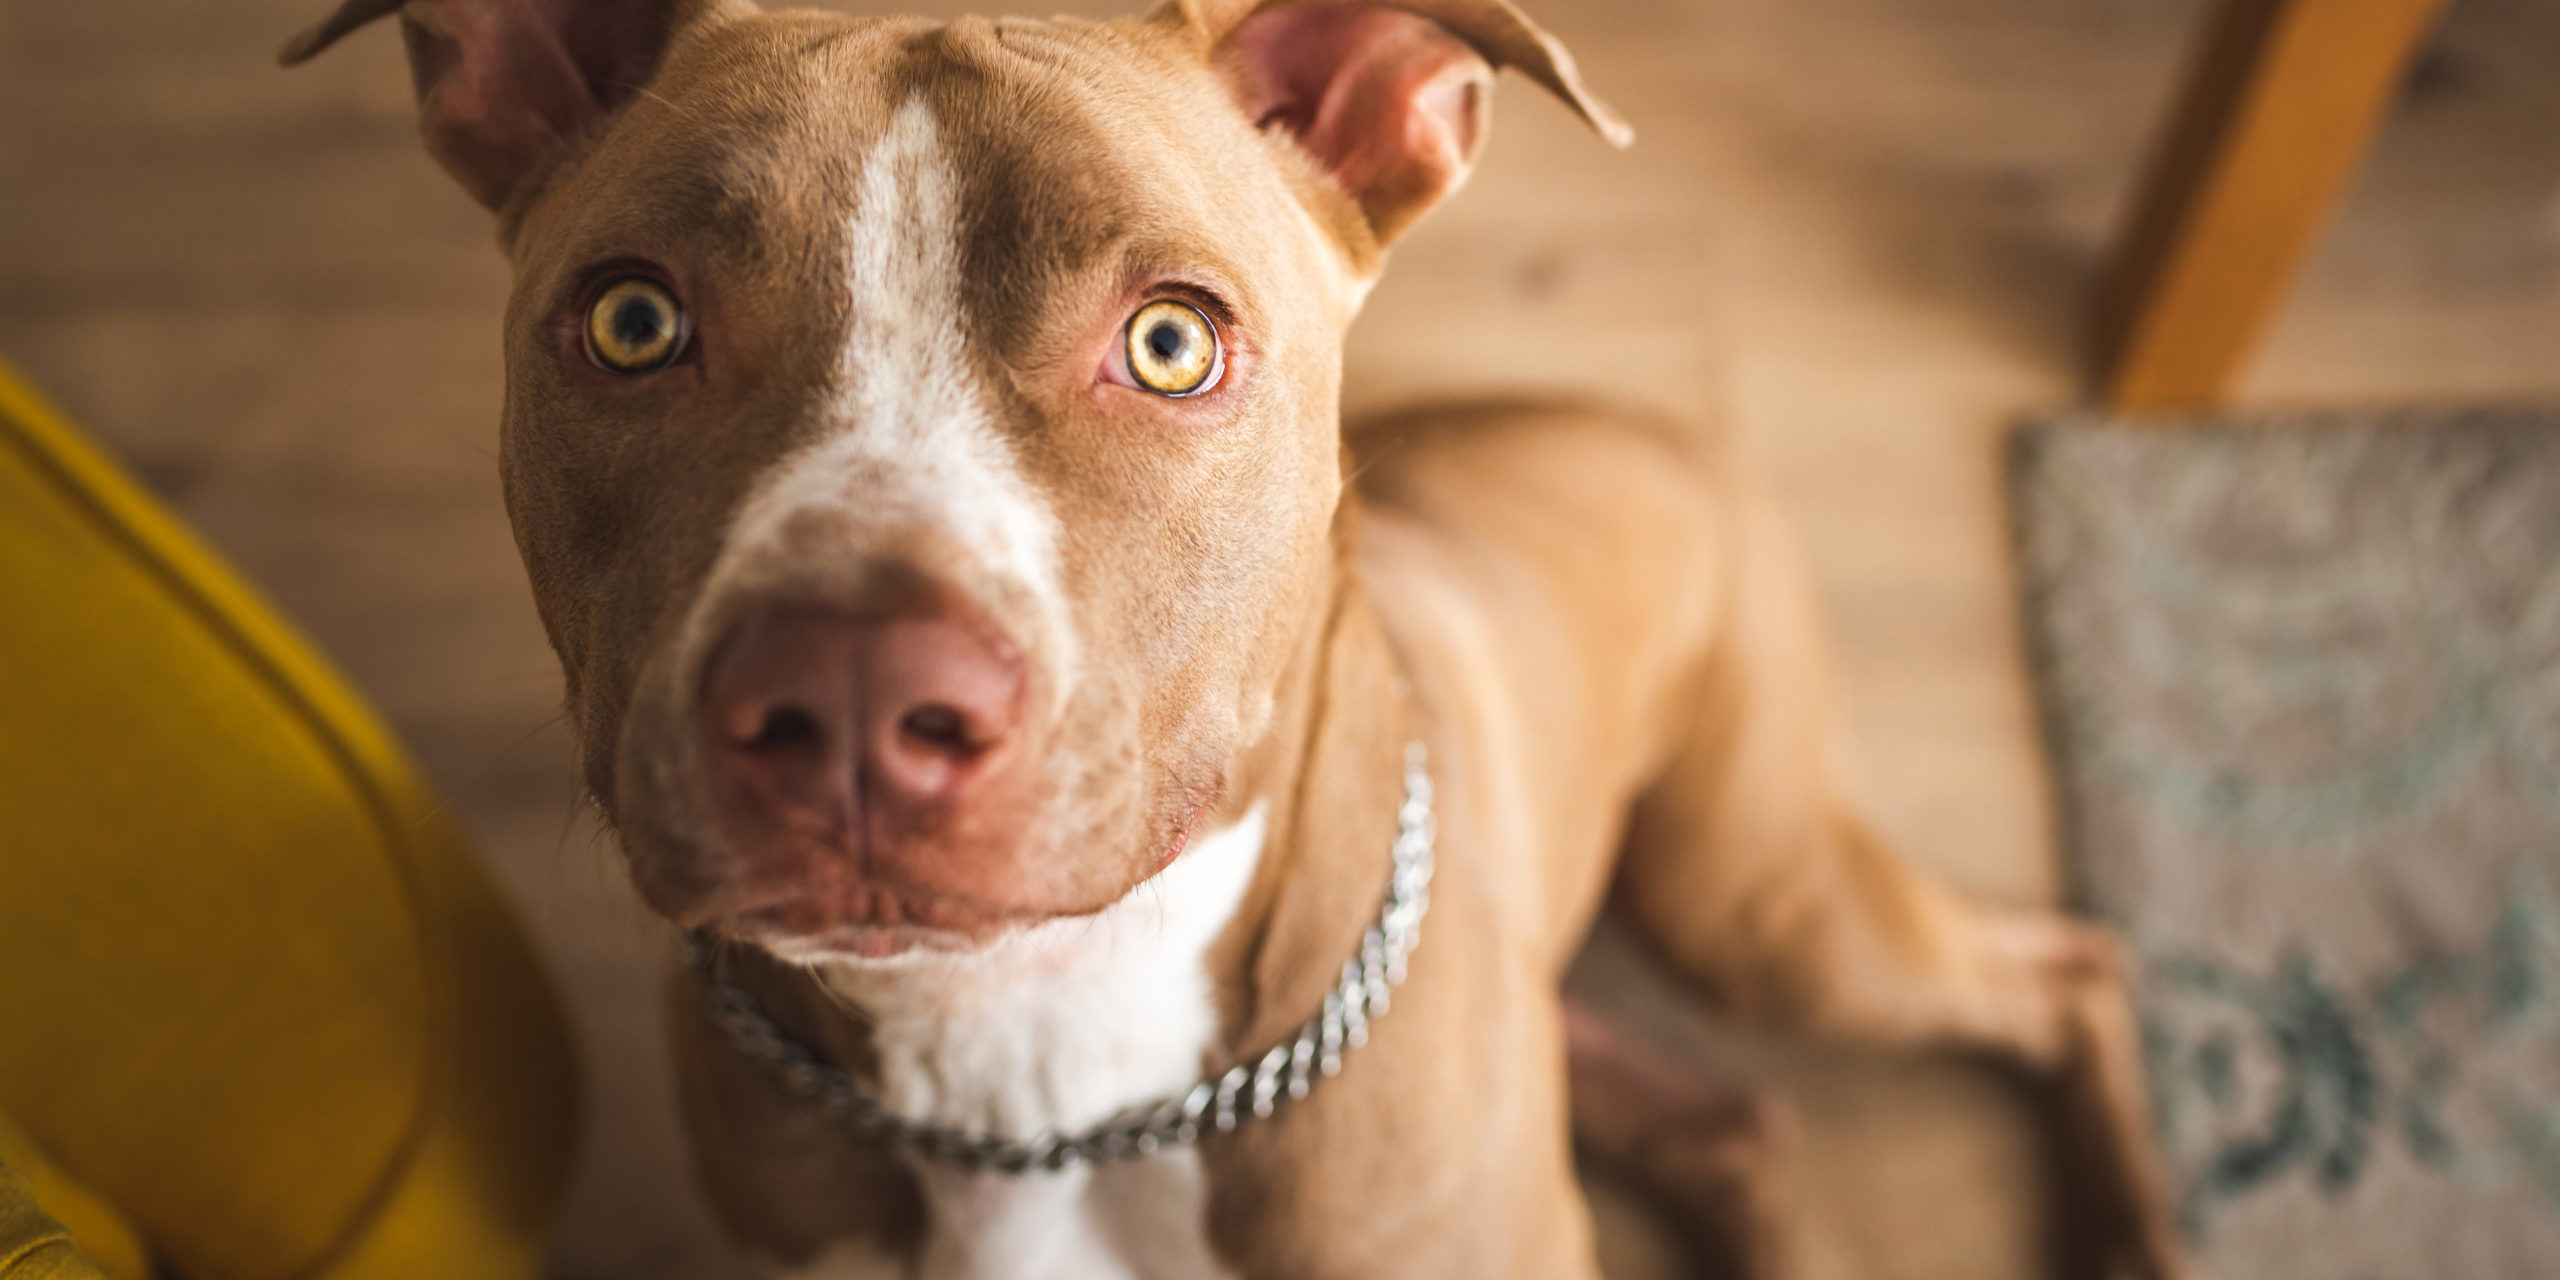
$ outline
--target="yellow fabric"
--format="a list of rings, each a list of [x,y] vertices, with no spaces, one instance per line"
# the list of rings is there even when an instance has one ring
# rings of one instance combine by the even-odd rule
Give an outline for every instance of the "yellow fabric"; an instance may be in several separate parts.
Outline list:
[[[503,903],[391,740],[352,694],[249,591],[0,367],[0,672],[0,1004],[0,1111],[137,1225],[159,1257],[190,1280],[531,1275],[574,1134],[574,1065],[556,996]]]
[[[21,1259],[15,1263],[0,1260],[0,1280],[30,1280],[34,1277],[99,1275],[100,1280],[149,1280],[152,1270],[146,1247],[122,1215],[89,1189],[60,1170],[4,1115],[0,1115],[0,1259]],[[69,1267],[70,1259],[80,1254],[89,1271]]]
[[[70,1233],[41,1209],[28,1182],[6,1164],[0,1164],[0,1280],[106,1280],[95,1264],[79,1248]]]

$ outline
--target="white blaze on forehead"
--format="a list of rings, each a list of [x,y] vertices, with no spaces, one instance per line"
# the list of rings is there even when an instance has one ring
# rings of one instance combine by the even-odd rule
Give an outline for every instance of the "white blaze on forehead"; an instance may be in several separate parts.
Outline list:
[[[957,192],[932,113],[919,98],[910,98],[896,111],[885,134],[863,155],[848,243],[848,281],[853,307],[841,373],[846,416],[912,447],[922,447],[942,433],[931,430],[934,419],[977,423],[984,414],[966,369],[960,296]]]
[[[1017,600],[978,602],[1045,634],[1018,637],[1048,651],[1053,700],[1064,700],[1075,663],[1059,564],[1060,531],[1054,512],[1028,482],[990,412],[990,399],[970,361],[962,300],[959,191],[932,113],[920,98],[909,98],[861,157],[856,197],[845,243],[848,320],[825,436],[781,465],[743,512],[730,539],[730,577],[754,582],[824,577],[829,567],[757,562],[809,554],[791,530],[815,517],[854,535],[922,531],[967,559],[967,576]],[[849,559],[880,548],[843,547]]]

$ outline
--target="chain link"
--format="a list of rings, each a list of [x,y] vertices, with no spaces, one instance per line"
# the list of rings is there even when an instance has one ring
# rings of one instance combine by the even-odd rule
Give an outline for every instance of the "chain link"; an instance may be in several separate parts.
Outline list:
[[[866,1135],[922,1157],[971,1169],[1019,1173],[1132,1158],[1196,1142],[1207,1133],[1231,1131],[1248,1118],[1267,1118],[1286,1103],[1305,1098],[1317,1080],[1339,1074],[1345,1053],[1366,1043],[1374,1020],[1388,1012],[1392,990],[1402,982],[1429,904],[1437,823],[1423,745],[1408,743],[1390,880],[1379,914],[1318,1011],[1294,1036],[1174,1096],[1127,1109],[1074,1137],[1050,1135],[1019,1141],[912,1120],[886,1108],[845,1071],[783,1030],[750,995],[719,976],[709,941],[696,932],[685,935],[686,961],[706,983],[709,1015],[745,1054],[766,1064],[791,1092]]]

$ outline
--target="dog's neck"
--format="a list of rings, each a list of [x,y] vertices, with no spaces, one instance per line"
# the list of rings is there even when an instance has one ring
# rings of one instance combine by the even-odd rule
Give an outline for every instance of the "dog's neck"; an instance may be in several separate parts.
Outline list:
[[[1221,997],[1224,1063],[1263,1052],[1317,1011],[1378,910],[1386,883],[1400,800],[1404,745],[1421,731],[1403,676],[1354,564],[1360,511],[1355,496],[1346,492],[1333,532],[1333,555],[1319,610],[1278,693],[1273,727],[1239,772],[1251,794],[1269,799],[1269,838],[1257,876],[1209,963]]]
[[[862,1024],[881,1102],[907,1118],[1018,1139],[1079,1132],[1127,1107],[1181,1094],[1205,1074],[1261,1052],[1311,1016],[1355,949],[1383,894],[1401,782],[1401,745],[1410,731],[1392,656],[1349,567],[1348,509],[1299,642],[1275,694],[1270,727],[1238,764],[1208,829],[1165,869],[1099,914],[1040,923],[968,953],[921,952],[889,960],[821,962],[813,974]]]

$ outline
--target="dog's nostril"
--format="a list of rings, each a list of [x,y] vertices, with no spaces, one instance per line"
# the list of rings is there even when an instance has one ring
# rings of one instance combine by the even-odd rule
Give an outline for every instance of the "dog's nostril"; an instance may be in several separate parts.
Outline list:
[[[821,735],[820,725],[814,716],[800,707],[784,704],[769,709],[759,724],[756,733],[744,744],[750,748],[777,749],[815,743]]]
[[[927,747],[946,752],[963,753],[976,750],[978,745],[971,740],[966,719],[959,710],[947,704],[931,703],[911,710],[900,719],[899,728],[902,734]]]

